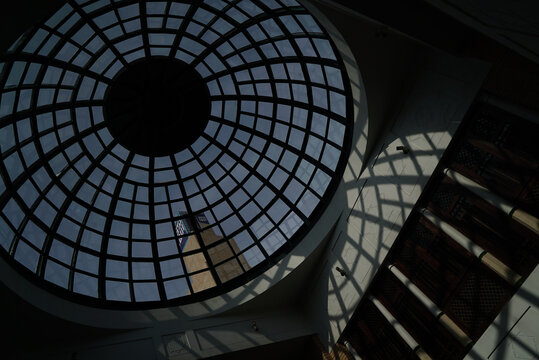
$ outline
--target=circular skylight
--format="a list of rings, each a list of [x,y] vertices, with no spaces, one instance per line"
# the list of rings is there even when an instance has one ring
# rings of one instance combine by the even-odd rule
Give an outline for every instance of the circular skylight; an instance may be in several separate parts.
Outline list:
[[[53,291],[96,305],[140,303],[150,306],[196,301],[240,286],[262,272],[293,248],[323,211],[338,183],[347,157],[352,127],[350,87],[341,57],[320,24],[295,0],[116,1],[108,0],[68,2],[48,20],[23,35],[0,61],[0,243],[3,255],[18,269]]]

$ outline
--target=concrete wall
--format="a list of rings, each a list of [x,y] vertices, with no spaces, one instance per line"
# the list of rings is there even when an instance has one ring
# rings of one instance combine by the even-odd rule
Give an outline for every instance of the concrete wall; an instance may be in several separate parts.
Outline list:
[[[532,273],[523,284],[519,290],[511,299],[502,310],[491,325],[476,343],[469,353],[464,360],[472,360],[487,359],[498,360],[539,359],[539,339],[538,335],[539,313],[539,266]]]
[[[539,64],[539,21],[539,3],[534,0],[506,1],[502,0],[477,0],[473,1],[459,0],[426,0],[431,4],[462,22],[529,59]]]
[[[282,312],[253,316],[241,316],[203,321],[198,324],[198,328],[180,331],[177,326],[169,323],[150,328],[132,331],[91,341],[84,339],[68,344],[49,348],[45,347],[39,349],[34,352],[27,352],[16,358],[29,359],[73,359],[130,359],[138,360],[151,359],[167,359],[176,360],[197,359],[282,341],[312,334],[309,329],[304,318],[293,312],[284,311]],[[256,328],[252,325],[256,321]]]

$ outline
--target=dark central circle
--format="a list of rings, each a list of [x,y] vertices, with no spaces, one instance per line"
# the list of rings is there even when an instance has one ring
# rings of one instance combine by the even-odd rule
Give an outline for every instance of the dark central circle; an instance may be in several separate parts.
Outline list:
[[[125,148],[139,154],[149,156],[162,156],[171,155],[186,148],[201,136],[209,120],[210,108],[210,95],[205,82],[196,70],[189,65],[179,60],[166,58],[150,58],[129,65],[120,73],[115,78],[105,97],[105,122],[110,132]]]

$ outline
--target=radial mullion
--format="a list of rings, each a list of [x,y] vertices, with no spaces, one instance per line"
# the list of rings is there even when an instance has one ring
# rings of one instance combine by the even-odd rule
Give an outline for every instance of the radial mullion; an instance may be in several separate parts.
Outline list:
[[[108,257],[107,249],[110,236],[110,232],[113,218],[111,216],[107,216],[103,231],[103,236],[101,246],[101,251],[102,257],[99,264],[99,272],[98,272],[100,280],[98,287],[98,294],[101,299],[105,299],[106,290],[105,286],[106,278],[106,261]],[[116,185],[109,207],[109,214],[114,212],[114,210],[118,201],[122,183],[118,182]],[[124,164],[119,176],[121,178],[125,178],[126,174],[130,167],[134,154],[130,152]]]
[[[238,235],[243,229],[246,230],[253,239],[257,238],[248,224],[240,215],[236,216],[240,222],[244,226],[234,232]],[[233,240],[233,236],[229,235],[224,235],[223,238],[211,244],[214,246],[221,243],[227,243],[229,247],[230,247],[235,258],[241,254],[237,254],[232,248],[229,242]],[[227,202],[232,209],[236,208],[229,198],[226,195],[219,185],[215,186],[218,190],[221,196],[221,201]],[[258,241],[255,241],[255,246],[257,246],[267,260],[269,256],[265,250]],[[235,189],[241,189],[243,184],[248,180],[246,176],[245,179],[238,183]],[[213,179],[214,185],[218,183],[212,174],[208,171],[208,176]],[[201,165],[202,163],[198,156],[195,153],[194,157]],[[231,174],[232,169],[228,169],[226,174]],[[201,191],[202,197],[207,198],[202,191]],[[243,265],[240,264],[243,270]],[[250,200],[253,200],[253,196]],[[253,218],[250,222],[253,222]],[[207,200],[205,201],[209,204]],[[228,218],[231,216],[229,214]]]
[[[125,66],[127,66],[127,62],[119,52],[111,41],[98,25],[93,21],[93,17],[88,16],[88,15],[82,8],[82,7],[72,0],[69,0],[70,5],[74,8],[77,13],[81,16],[92,29],[101,39],[105,44],[107,48],[111,50],[119,61]]]
[[[164,287],[163,279],[160,268],[159,264],[159,260],[156,236],[156,231],[155,226],[155,213],[154,184],[155,171],[154,164],[155,158],[150,156],[149,175],[149,198],[148,202],[149,210],[149,215],[151,243],[153,255],[153,261],[156,280],[160,298],[162,301],[167,299]]]
[[[221,285],[221,282],[216,272],[215,267],[211,266],[212,262],[208,252],[206,246],[200,233],[200,229],[195,225],[196,223],[195,215],[191,208],[184,185],[182,181],[180,181],[179,184],[182,195],[182,197],[186,200],[184,201],[189,219],[193,225],[193,229],[198,242],[199,242],[200,249],[208,265],[208,269],[211,273],[217,286]],[[175,157],[171,157],[173,161],[173,165],[174,171],[178,179],[182,179],[181,175],[179,172]],[[192,286],[190,286],[190,290],[193,291]]]
[[[192,19],[196,11],[200,6],[203,2],[203,0],[197,0],[193,1],[184,17],[182,18],[182,22],[180,26],[177,31],[177,34],[172,44],[171,49],[169,56],[170,58],[174,57],[179,47],[179,44],[183,36],[186,31],[188,25]]]

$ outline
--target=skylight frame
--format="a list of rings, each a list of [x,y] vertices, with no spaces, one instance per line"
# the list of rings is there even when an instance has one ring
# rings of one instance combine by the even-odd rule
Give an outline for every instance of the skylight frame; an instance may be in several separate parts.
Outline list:
[[[241,95],[241,100],[236,112],[236,122],[232,134],[238,134],[242,131],[248,133],[249,127],[245,124],[249,122],[249,116],[257,115],[255,128],[260,120],[260,130],[269,123],[270,129],[287,126],[296,131],[310,128],[314,120],[313,113],[319,114],[316,118],[325,116],[342,125],[345,129],[342,139],[340,156],[333,169],[322,161],[323,154],[319,154],[318,159],[305,156],[309,140],[303,142],[300,150],[288,144],[289,137],[285,140],[277,140],[272,132],[267,134],[262,131],[255,131],[243,145],[252,145],[251,152],[259,156],[255,168],[264,161],[275,164],[275,160],[264,156],[270,148],[270,144],[280,146],[284,149],[279,155],[276,166],[267,178],[258,173],[255,177],[263,186],[251,195],[245,191],[250,197],[247,202],[240,205],[237,210],[222,219],[224,221],[239,213],[251,202],[256,203],[256,197],[264,189],[269,189],[278,194],[282,190],[270,182],[277,168],[287,172],[282,163],[285,154],[291,154],[299,158],[290,172],[296,174],[303,160],[309,161],[318,172],[324,171],[333,175],[326,178],[320,175],[319,179],[325,178],[325,191],[318,193],[314,189],[303,189],[304,193],[309,190],[318,198],[318,203],[311,213],[306,215],[299,211],[297,203],[284,196],[274,197],[266,204],[256,204],[267,213],[277,202],[281,201],[288,205],[286,217],[294,210],[299,213],[297,219],[304,222],[283,245],[270,255],[263,244],[264,236],[246,246],[241,254],[235,254],[231,258],[199,271],[191,272],[190,276],[205,271],[210,271],[215,279],[218,286],[202,292],[178,298],[168,299],[165,281],[172,281],[186,279],[187,270],[184,261],[181,261],[183,273],[166,279],[159,277],[162,262],[201,253],[207,261],[211,262],[210,249],[225,243],[234,254],[234,249],[228,240],[236,237],[245,230],[254,240],[257,236],[251,226],[245,228],[245,225],[253,225],[259,218],[246,220],[239,216],[243,228],[216,242],[210,247],[204,247],[200,250],[183,253],[178,249],[180,256],[166,255],[152,258],[159,299],[137,302],[135,296],[135,283],[147,283],[146,279],[133,281],[133,266],[127,266],[128,283],[130,302],[125,302],[107,298],[103,295],[111,292],[107,290],[107,278],[106,261],[100,261],[97,276],[97,299],[73,292],[76,273],[91,275],[88,271],[78,268],[76,257],[72,256],[69,266],[70,272],[67,281],[67,290],[49,284],[46,278],[47,261],[44,255],[39,258],[35,271],[42,284],[53,291],[69,295],[79,301],[105,307],[114,306],[131,307],[150,307],[193,302],[220,294],[236,287],[257,276],[276,262],[301,240],[312,223],[316,221],[329,201],[341,177],[349,149],[352,129],[352,109],[349,83],[342,59],[328,35],[315,19],[314,23],[320,28],[321,33],[302,35],[314,44],[315,39],[328,41],[334,58],[309,57],[302,55],[298,45],[291,34],[286,32],[286,28],[278,18],[286,16],[310,16],[307,11],[299,5],[273,11],[268,8],[256,17],[232,29],[222,38],[218,40],[200,54],[218,53],[218,47],[237,34],[268,19],[276,19],[283,35],[274,41],[267,39],[257,45],[255,51],[261,59],[249,64],[233,67],[224,63],[225,56],[228,59],[238,56],[242,58],[241,52],[248,50],[246,46],[225,55],[220,60],[226,68],[219,73],[209,74],[206,78],[209,83],[232,72],[236,91],[240,92],[240,86],[251,85],[255,88],[266,83],[260,69],[264,69],[269,80],[269,87],[274,95],[277,91],[277,83],[288,87],[292,95],[295,84],[297,89],[304,85],[307,92],[307,104],[294,99],[279,98],[278,102],[271,103],[275,97],[256,93],[252,95]],[[68,211],[72,202],[85,206],[94,206],[95,213],[109,219],[105,221],[104,232],[110,237],[116,220],[121,220],[116,215],[108,216],[114,206],[109,205],[109,212],[97,207],[99,196],[111,195],[111,200],[116,204],[129,199],[121,196],[123,187],[116,186],[112,192],[105,191],[108,179],[120,179],[129,184],[134,185],[136,190],[132,195],[128,235],[124,237],[119,237],[118,240],[127,242],[127,259],[133,263],[148,262],[148,259],[133,256],[133,246],[139,242],[132,239],[133,224],[149,224],[153,222],[162,223],[160,219],[155,219],[155,211],[150,211],[147,220],[135,218],[135,205],[144,205],[144,202],[136,200],[138,189],[146,187],[142,183],[137,185],[135,180],[129,178],[129,171],[139,172],[145,168],[138,160],[139,156],[132,153],[125,155],[125,151],[119,148],[114,139],[107,139],[106,128],[98,109],[103,103],[102,97],[106,94],[106,86],[112,82],[115,63],[127,64],[128,60],[113,60],[102,66],[97,66],[95,60],[89,60],[82,69],[74,65],[64,65],[62,61],[39,55],[24,53],[24,49],[39,32],[38,27],[27,34],[26,38],[14,49],[3,58],[7,66],[3,66],[0,83],[5,84],[8,80],[11,73],[12,65],[15,61],[37,61],[43,65],[37,75],[36,82],[46,78],[45,64],[63,66],[65,70],[77,71],[81,76],[71,85],[74,89],[86,82],[86,84],[95,81],[90,95],[98,98],[89,100],[86,94],[79,91],[72,96],[77,96],[76,102],[83,109],[88,109],[88,115],[80,115],[84,110],[76,111],[72,97],[71,102],[46,105],[38,107],[39,96],[33,96],[30,110],[24,110],[7,115],[0,119],[3,129],[19,121],[30,118],[32,137],[22,139],[13,147],[2,149],[2,162],[0,169],[4,184],[8,183],[8,188],[0,197],[0,209],[4,209],[13,197],[25,214],[29,214],[16,229],[10,225],[1,227],[3,231],[7,229],[23,234],[27,221],[37,222],[39,228],[48,234],[40,251],[48,255],[55,244],[70,244],[74,242],[59,231],[65,219],[77,220]],[[201,146],[200,151],[196,153],[197,141],[187,151],[191,153],[191,158],[182,157],[182,152],[169,157],[172,166],[160,167],[162,159],[150,158],[147,163],[152,169],[149,174],[165,171],[169,171],[182,180],[177,183],[184,200],[188,191],[186,187],[189,181],[194,180],[198,187],[197,176],[201,176],[202,170],[184,177],[180,170],[192,161],[200,163],[205,153],[214,147],[228,153],[229,157],[236,162],[229,170],[220,161],[223,156],[218,156],[207,164],[201,170],[208,169],[219,164],[225,173],[215,176],[214,181],[226,179],[228,175],[237,182],[229,193],[237,191],[247,185],[250,178],[238,178],[232,173],[240,165],[247,168],[246,148],[240,156],[227,151],[231,146],[242,147],[242,141],[231,142],[232,137],[224,144],[214,141],[212,133],[203,136],[207,143]],[[73,37],[84,25],[77,23],[63,34],[61,30],[73,15],[79,14],[81,21],[88,22],[89,18],[95,18],[111,12],[117,16],[121,16],[119,9],[134,4],[139,4],[139,11],[142,15],[147,8],[138,1],[113,2],[108,1],[82,2],[69,1],[67,5],[73,8],[67,12],[67,16],[55,24],[47,21],[40,27],[52,33],[48,36],[66,36],[55,45],[50,54],[58,54],[69,38]],[[53,218],[52,230],[34,215],[40,206],[37,201],[29,207],[24,204],[24,199],[17,193],[28,177],[34,188],[40,187],[31,177],[43,168],[52,180],[43,193],[58,188],[65,193],[67,202],[63,203],[58,210],[64,215]],[[58,171],[46,159],[52,160],[62,156],[67,160],[74,156],[75,161],[83,162],[85,158],[95,160],[89,166],[100,169],[105,175],[99,182],[83,181],[82,176],[76,186],[96,190],[103,189],[103,195],[95,193],[95,197],[88,202],[76,199],[76,195],[69,190],[61,180],[71,171],[75,172],[76,166],[70,169],[68,160]],[[259,257],[261,253],[265,260],[253,266],[254,268],[222,285],[215,267],[227,261],[236,261],[242,268],[242,263],[238,258],[242,254],[249,256],[249,252],[256,252]],[[115,43],[126,40],[130,36],[144,35],[142,48],[138,48],[128,51],[129,55],[141,50],[145,55],[152,54],[152,47],[162,49],[155,45],[150,47],[149,33],[159,33],[155,28],[148,29],[147,21],[143,20],[141,24],[141,30],[136,30],[112,39],[102,36],[103,46],[94,53],[97,60],[107,53],[106,47],[113,47]],[[23,171],[11,182],[10,172],[3,163],[17,153],[19,158],[25,160],[21,149],[37,141],[40,145],[36,147],[38,159],[29,166],[23,165]],[[324,70],[322,76],[326,84],[298,79],[275,79],[283,74],[277,70],[280,64],[285,64],[285,73],[289,78],[293,67],[286,64],[299,64],[305,79],[309,73],[307,64],[320,65]],[[265,53],[259,46],[272,45],[281,40],[290,41],[292,48],[298,56],[283,59],[279,57],[264,58]],[[172,199],[169,187],[165,189],[166,200],[160,202],[155,199],[156,192],[148,192],[148,204],[167,206],[173,224],[182,217],[173,215],[183,209],[173,209],[171,204],[179,199]],[[298,124],[300,117],[289,116],[290,127],[284,119],[275,119],[279,111],[287,106],[307,112],[305,128]],[[100,251],[83,245],[83,231],[79,231],[73,247],[75,253],[82,250],[90,255],[103,256],[104,251],[108,251],[108,244],[101,244]],[[93,146],[86,146],[84,140],[80,146],[81,151],[73,156],[73,147],[83,138],[91,137],[95,130],[99,130],[103,137],[92,138],[93,144],[100,144],[104,150],[93,159]],[[32,247],[31,241],[17,239],[13,240],[8,248],[8,255],[2,254],[19,269],[25,267],[17,259],[17,248],[20,243]],[[124,165],[118,175],[102,164],[113,149],[118,149],[116,154],[112,154],[112,160],[127,160],[131,166]],[[215,112],[219,113],[219,105],[221,114],[226,113],[226,103],[237,99],[232,94],[213,94],[212,101],[215,105]],[[178,244],[177,233],[169,238],[158,238],[155,228],[150,227],[152,254],[159,254],[160,244],[173,239]],[[313,85],[328,91],[326,95],[327,109],[314,106],[312,99]],[[341,96],[344,102],[344,116],[331,111],[331,92]],[[224,195],[226,190],[218,187],[218,192],[222,197],[218,202],[206,207],[213,217],[217,217],[214,213],[214,207],[223,204],[233,207],[232,199]],[[46,129],[39,129],[37,115],[38,111],[42,115],[52,113],[52,126]],[[313,139],[313,143],[324,142],[335,148],[340,145],[311,130],[306,136]],[[329,75],[326,68],[340,71],[342,87],[329,85]],[[52,148],[47,153],[40,139],[47,136],[63,146]],[[209,122],[221,128],[230,125],[228,121],[219,116],[212,115]],[[75,136],[61,143],[60,136],[72,125]],[[14,103],[18,104],[21,93],[28,86],[22,85],[16,88]],[[204,2],[194,1],[199,7],[210,12],[217,11]],[[181,24],[178,33],[184,34],[190,22],[184,19]],[[114,260],[126,259],[125,256],[107,253],[107,259]],[[101,29],[96,26],[91,26],[96,33],[113,28],[117,25],[112,24]],[[272,106],[272,115],[265,115],[261,113],[266,106],[266,102]],[[60,117],[64,110],[68,111],[70,120],[60,123]],[[59,85],[51,85],[56,98],[63,88]],[[39,53],[49,40],[47,36],[35,50]],[[280,218],[268,234],[275,230],[283,234],[277,227],[284,221]],[[235,1],[225,7],[226,11],[245,1]],[[288,177],[282,189],[288,186],[297,177]],[[195,15],[196,9],[192,5],[187,13],[187,17]],[[90,44],[96,39],[91,37],[84,43],[86,48],[91,49]],[[81,47],[72,57],[72,59],[87,51]],[[154,176],[149,176],[149,185],[159,183]],[[90,178],[91,172],[87,169],[79,175]],[[194,234],[200,241],[202,230],[195,229]],[[165,11],[170,11],[173,1],[166,2]],[[185,201],[185,211],[189,212],[192,203]],[[62,260],[51,258],[51,264],[61,264]],[[20,79],[22,83],[29,69],[25,68]],[[0,216],[4,223],[9,219],[3,211]],[[260,8],[264,9],[264,2],[253,0]],[[182,43],[178,36],[171,48]],[[328,119],[325,134],[333,123]],[[311,185],[315,175],[311,175],[308,183],[303,185]],[[175,181],[163,182],[168,186],[176,185]],[[189,281],[185,281],[192,294],[193,290]],[[86,226],[90,220],[88,215],[82,226]],[[244,34],[248,40],[254,41],[253,36]],[[92,12],[85,14],[85,9],[95,8]],[[110,51],[115,54],[122,53],[120,49]],[[85,122],[92,124],[91,128],[85,128]],[[223,92],[222,86],[220,82],[217,87]],[[127,17],[125,21],[132,21],[133,17]],[[170,50],[169,56],[178,54]],[[15,90],[5,89],[4,94]],[[97,9],[98,4],[108,4]],[[97,74],[93,69],[99,69],[101,73]],[[232,21],[230,17],[225,16],[225,20]],[[193,40],[197,37],[185,35]],[[263,148],[258,147],[260,143],[264,144]],[[60,75],[62,80],[66,71]],[[245,80],[237,81],[240,76]],[[291,0],[285,3],[297,3]],[[206,199],[205,193],[199,192]],[[189,195],[198,196],[197,192]],[[255,107],[252,112],[252,101]],[[16,129],[13,134],[19,135]],[[193,220],[194,214],[188,217]],[[168,21],[165,16],[164,25]],[[249,73],[246,78],[245,69]],[[245,110],[241,109],[245,102]],[[269,217],[270,222],[276,220]],[[129,61],[137,60],[131,57]],[[259,79],[253,79],[256,74]],[[134,160],[140,165],[134,165]],[[47,24],[53,26],[48,29]],[[168,34],[169,30],[162,30]],[[220,231],[225,232],[221,226]],[[39,249],[34,246],[34,251]]]

